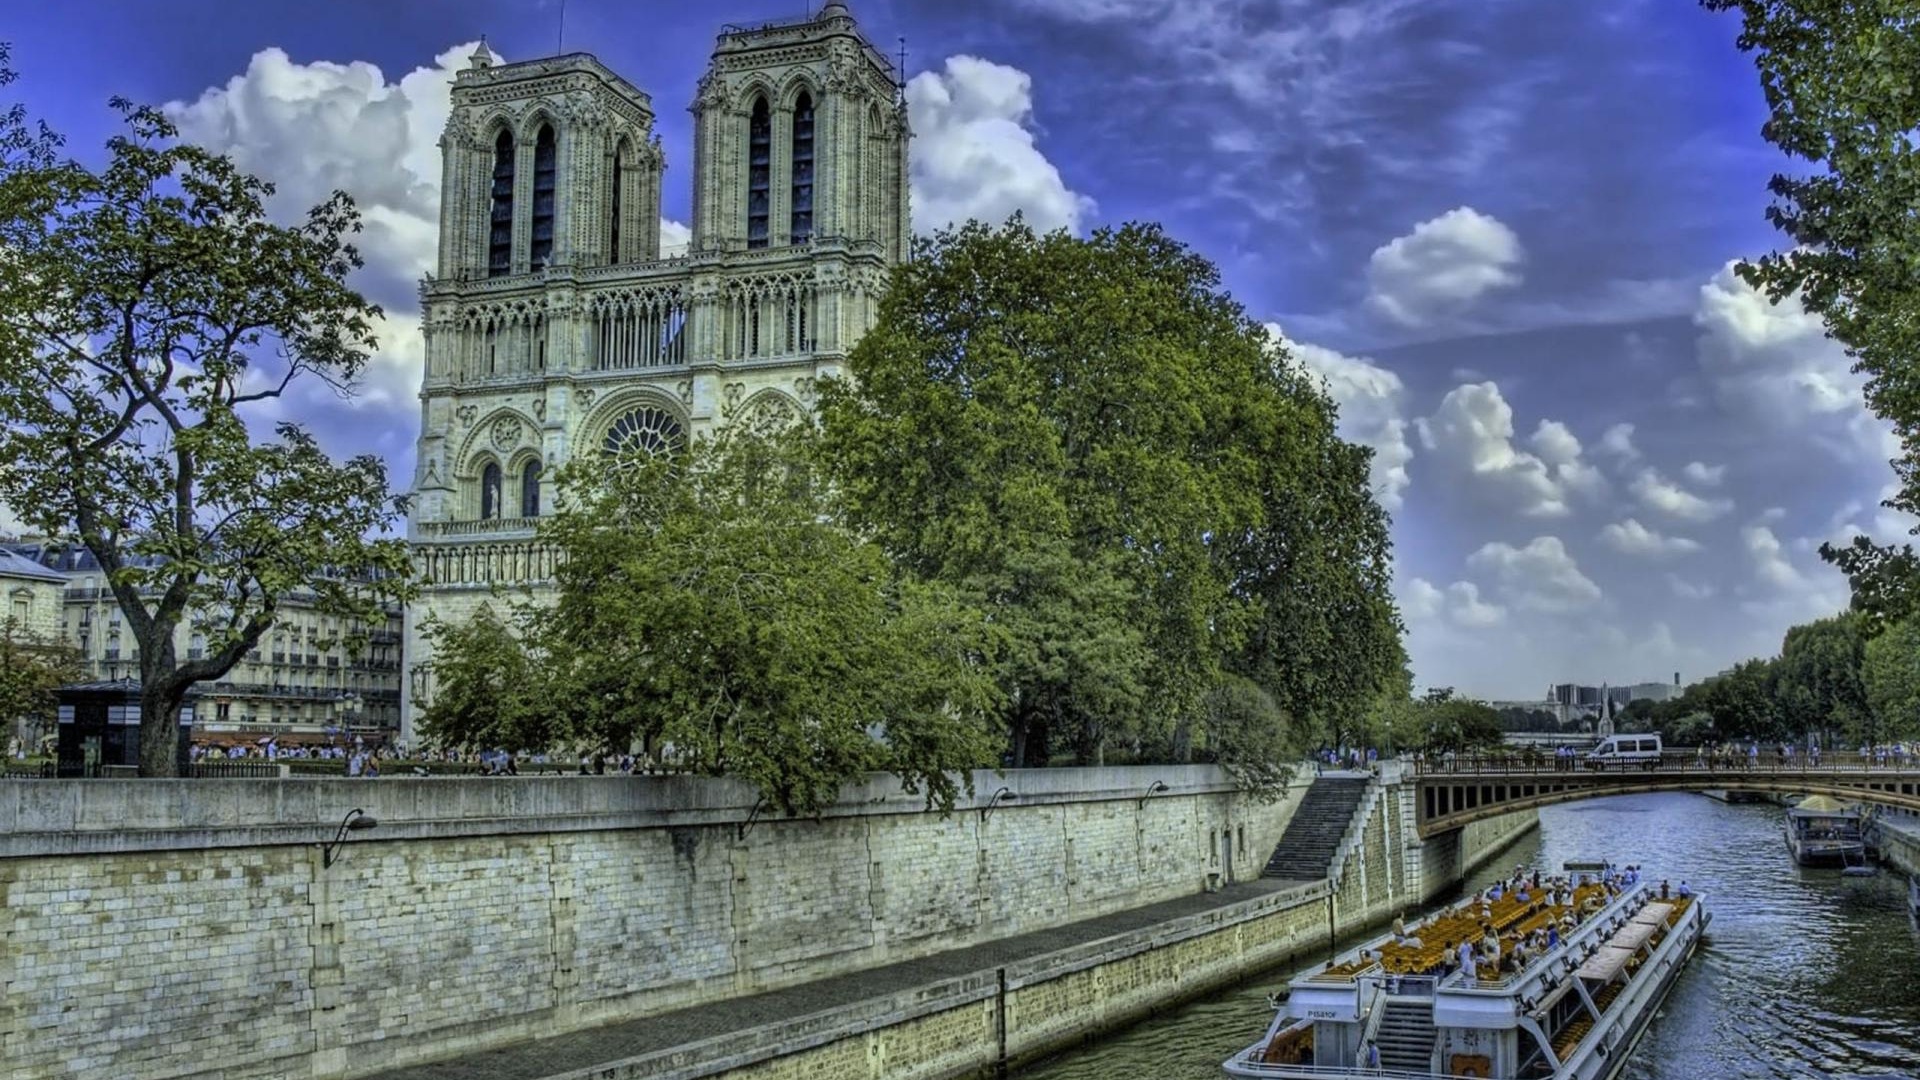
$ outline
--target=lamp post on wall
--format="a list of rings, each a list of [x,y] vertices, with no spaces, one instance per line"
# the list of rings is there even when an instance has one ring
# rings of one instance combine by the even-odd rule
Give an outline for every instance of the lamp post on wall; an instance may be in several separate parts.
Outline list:
[[[332,841],[323,847],[323,868],[330,868],[336,860],[336,854],[349,831],[362,831],[374,828],[379,822],[360,808],[355,808],[347,813],[340,824]]]
[[[1003,786],[994,793],[986,807],[981,811],[981,821],[983,825],[996,806],[1004,802],[1016,801],[1019,797],[1010,788]]]

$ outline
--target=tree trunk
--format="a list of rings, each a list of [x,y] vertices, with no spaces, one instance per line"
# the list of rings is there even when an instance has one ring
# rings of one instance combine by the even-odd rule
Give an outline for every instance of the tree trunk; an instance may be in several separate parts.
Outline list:
[[[167,626],[163,634],[157,632],[155,642],[140,641],[142,677],[139,770],[141,777],[178,777],[178,720],[188,685],[175,682],[173,676],[177,663],[172,637],[172,626]]]
[[[1021,710],[1014,715],[1010,722],[1010,752],[1009,759],[1011,768],[1020,769],[1026,767],[1027,747],[1029,732],[1029,717],[1025,711]]]
[[[141,707],[139,768],[141,777],[174,777],[179,775],[178,764],[179,716],[184,695],[177,690],[170,692],[164,684],[157,688],[142,687]]]

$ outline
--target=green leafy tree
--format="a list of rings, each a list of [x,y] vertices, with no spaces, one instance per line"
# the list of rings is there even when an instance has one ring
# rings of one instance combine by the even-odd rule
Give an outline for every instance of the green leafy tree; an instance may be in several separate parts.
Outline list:
[[[30,745],[37,741],[33,736],[47,729],[55,714],[58,687],[83,679],[84,669],[79,652],[61,639],[34,633],[9,618],[0,628],[0,729],[14,728]]]
[[[1775,701],[1784,728],[1796,738],[1812,733],[1824,745],[1833,745],[1836,733],[1853,731],[1870,716],[1860,674],[1865,641],[1858,618],[1849,613],[1790,628],[1785,636],[1781,654],[1773,667]]]
[[[1290,784],[1297,764],[1308,751],[1299,728],[1292,724],[1273,696],[1253,681],[1227,672],[1203,699],[1202,751],[1221,764],[1241,788],[1259,798],[1277,798]]]
[[[1774,742],[1791,736],[1791,731],[1783,719],[1775,693],[1774,661],[1765,659],[1752,659],[1739,664],[1725,674],[1702,682],[1695,707],[1709,715],[1715,730],[1728,739]]]
[[[1859,744],[1869,745],[1910,740],[1920,736],[1920,623],[1908,618],[1894,624],[1879,636],[1868,642],[1864,649],[1862,675],[1871,723],[1853,733]]]
[[[1434,697],[1430,691],[1428,699],[1421,703],[1428,735],[1426,748],[1431,751],[1463,751],[1493,746],[1501,742],[1503,733],[1498,712],[1485,703],[1474,699],[1451,696],[1450,690],[1445,697]]]
[[[1868,537],[1858,536],[1848,545],[1822,544],[1821,556],[1848,576],[1851,594],[1850,608],[1860,617],[1862,634],[1870,638],[1879,634],[1889,625],[1920,614],[1920,558],[1911,545],[1877,545]]]
[[[557,738],[617,751],[640,745],[701,773],[736,775],[756,785],[771,805],[788,814],[813,814],[834,801],[843,783],[873,771],[891,771],[932,803],[948,809],[974,767],[990,762],[995,737],[986,716],[998,703],[986,670],[995,641],[992,629],[949,588],[900,578],[877,547],[835,522],[803,428],[768,432],[741,423],[682,455],[654,457],[633,450],[612,464],[598,457],[578,459],[561,471],[563,500],[541,531],[562,553],[551,606],[521,606],[512,625],[443,636],[449,654],[436,653],[437,692],[426,718],[432,738],[460,744],[535,747]],[[534,668],[547,670],[509,703],[488,708],[489,693]]]
[[[1225,671],[1248,676],[1297,724],[1349,722],[1367,703],[1348,689],[1377,687],[1398,657],[1397,624],[1385,585],[1385,520],[1366,493],[1366,454],[1337,441],[1326,395],[1274,354],[1266,333],[1220,290],[1216,269],[1151,226],[1131,225],[1080,240],[1062,233],[1038,235],[1018,221],[998,229],[974,223],[920,242],[915,260],[897,269],[877,322],[849,357],[849,378],[825,384],[819,402],[827,459],[852,521],[917,578],[951,584],[973,598],[1007,642],[996,669],[1013,759],[1024,761],[1037,729],[1095,763],[1109,744],[1191,749]]]
[[[138,645],[142,686],[142,774],[172,775],[178,711],[190,686],[225,675],[271,626],[283,596],[312,593],[320,610],[363,622],[384,621],[381,603],[404,595],[408,563],[402,541],[375,538],[396,516],[382,463],[371,455],[336,464],[296,425],[279,424],[272,442],[255,442],[244,423],[248,406],[273,401],[304,377],[350,393],[374,346],[375,309],[345,282],[361,260],[348,238],[361,226],[351,199],[339,193],[292,227],[271,223],[262,208],[271,186],[237,171],[229,159],[173,142],[175,130],[158,111],[117,101],[128,132],[109,141],[107,164],[97,172],[58,157],[56,142],[31,130],[17,107],[0,117],[0,428],[0,495],[32,528],[79,541],[94,555]],[[188,618],[208,640],[204,657],[184,660],[175,653],[175,629]]]
[[[1811,167],[1773,176],[1768,186],[1775,199],[1766,215],[1796,246],[1740,266],[1742,277],[1778,302],[1798,296],[1854,358],[1857,370],[1866,374],[1866,404],[1892,424],[1902,446],[1894,465],[1902,484],[1887,506],[1920,514],[1920,290],[1920,154],[1913,135],[1920,126],[1920,96],[1913,91],[1913,72],[1920,69],[1920,12],[1910,0],[1702,0],[1708,10],[1736,10],[1744,17],[1738,48],[1753,53],[1770,113],[1761,132],[1773,145]],[[1901,614],[1914,608],[1913,555],[1884,548],[1872,562],[1904,568],[1904,574],[1876,579],[1880,585],[1899,584]],[[1871,591],[1862,610],[1879,611],[1889,597]],[[1821,554],[1837,564],[1851,550],[1826,545]]]
[[[524,608],[511,609],[504,617],[488,604],[464,622],[431,621],[424,630],[434,645],[435,688],[420,719],[422,732],[446,744],[469,749],[544,750],[575,740],[577,733],[568,726],[572,714],[562,706],[561,688],[555,686],[550,658],[524,639],[525,622],[534,612]]]

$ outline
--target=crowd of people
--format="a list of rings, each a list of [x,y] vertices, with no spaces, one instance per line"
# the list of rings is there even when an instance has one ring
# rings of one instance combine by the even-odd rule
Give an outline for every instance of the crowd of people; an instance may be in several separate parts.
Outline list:
[[[1540,871],[1518,868],[1507,878],[1478,893],[1464,903],[1410,926],[1400,914],[1393,921],[1391,942],[1361,956],[1356,966],[1362,970],[1378,963],[1393,984],[1404,976],[1424,976],[1442,980],[1464,970],[1480,981],[1498,982],[1524,971],[1533,960],[1558,948],[1564,938],[1616,897],[1641,883],[1638,865],[1592,873],[1545,876]],[[1685,880],[1676,888],[1663,880],[1658,893],[1663,900],[1692,894]],[[1329,973],[1340,973],[1330,964]]]

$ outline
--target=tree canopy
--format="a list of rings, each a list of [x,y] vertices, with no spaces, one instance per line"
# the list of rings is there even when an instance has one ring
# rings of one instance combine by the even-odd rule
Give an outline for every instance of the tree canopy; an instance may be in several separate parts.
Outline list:
[[[985,670],[996,640],[983,620],[948,588],[899,575],[878,548],[835,521],[814,461],[809,430],[740,423],[676,456],[631,451],[614,463],[593,455],[567,465],[559,478],[565,497],[541,533],[562,552],[553,604],[518,604],[508,620],[492,616],[436,628],[436,688],[424,718],[424,733],[443,742],[476,747],[543,749],[565,743],[620,753],[635,745],[693,771],[741,776],[784,814],[812,814],[834,801],[842,784],[871,771],[892,772],[934,804],[949,809],[972,768],[991,763],[994,742],[986,718],[996,699]]]
[[[1005,643],[993,662],[1013,764],[1025,764],[1044,748],[1072,748],[1082,761],[1099,761],[1108,747],[1272,753],[1275,722],[1330,740],[1355,727],[1401,666],[1398,620],[1388,588],[1387,519],[1368,489],[1369,451],[1338,439],[1332,402],[1220,288],[1216,268],[1151,225],[1130,225],[1079,239],[1060,232],[1040,236],[1018,220],[998,229],[974,223],[920,241],[913,261],[897,269],[877,321],[848,358],[848,378],[826,382],[819,399],[825,462],[850,521],[919,580],[951,586],[983,612]],[[1220,726],[1230,718],[1256,726],[1231,737]]]
[[[78,651],[62,639],[36,633],[8,618],[0,626],[0,730],[22,719],[32,729],[45,729],[55,714],[58,687],[83,678],[84,669]]]
[[[300,426],[281,422],[266,442],[248,430],[249,407],[276,400],[303,377],[350,394],[374,346],[375,309],[346,282],[362,261],[349,239],[361,226],[352,199],[339,192],[294,226],[273,224],[262,209],[272,186],[238,171],[227,158],[175,142],[173,126],[158,111],[116,101],[127,131],[108,142],[106,164],[97,171],[61,156],[59,140],[15,107],[0,116],[0,438],[0,497],[30,526],[56,539],[76,539],[96,557],[138,647],[142,685],[142,774],[171,775],[178,710],[191,685],[225,675],[272,624],[284,596],[310,593],[320,610],[360,621],[384,620],[381,603],[404,595],[409,563],[399,539],[371,539],[389,526],[400,507],[388,493],[384,464],[371,454],[336,464]],[[185,619],[207,638],[206,655],[182,660],[176,653],[175,632]]]
[[[1774,175],[1768,217],[1796,246],[1741,265],[1741,276],[1778,303],[1797,297],[1847,349],[1866,379],[1866,403],[1891,423],[1902,447],[1894,466],[1901,484],[1886,506],[1920,514],[1920,302],[1920,155],[1914,139],[1920,128],[1920,96],[1913,91],[1913,73],[1920,68],[1920,12],[1910,0],[1701,0],[1711,11],[1737,10],[1744,20],[1737,47],[1753,54],[1770,115],[1761,132],[1769,142],[1810,168]],[[1883,547],[1875,558],[1855,549],[1874,545],[1857,540],[1853,548],[1823,546],[1821,555],[1842,566],[1860,590],[1863,570],[1868,589],[1856,594],[1860,609],[1876,614],[1869,631],[1877,632],[1893,585],[1900,609],[1911,610],[1920,591],[1911,553]]]

